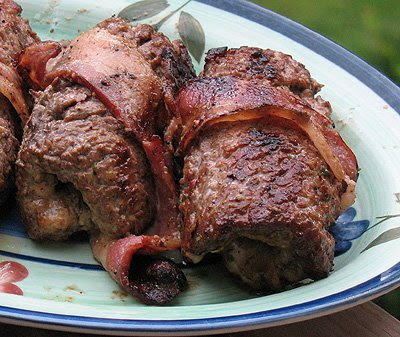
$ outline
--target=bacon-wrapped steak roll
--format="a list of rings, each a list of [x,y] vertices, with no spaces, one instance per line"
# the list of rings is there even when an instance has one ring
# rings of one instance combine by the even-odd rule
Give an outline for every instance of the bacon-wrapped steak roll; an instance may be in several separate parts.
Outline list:
[[[207,58],[203,77],[189,82],[181,91],[177,100],[177,115],[182,124],[178,152],[184,159],[180,209],[183,215],[182,253],[191,261],[197,262],[209,252],[222,252],[228,270],[241,278],[243,282],[256,289],[268,289],[277,291],[306,278],[319,279],[327,276],[333,265],[334,240],[327,230],[337,216],[354,201],[354,190],[357,177],[357,165],[355,157],[332,126],[328,110],[329,104],[313,96],[320,86],[311,78],[307,70],[288,56],[281,53],[243,47],[231,50],[222,49],[210,51]]]
[[[165,36],[146,25],[132,26],[117,18],[104,21],[93,29],[82,34],[65,47],[51,41],[28,47],[20,58],[19,68],[44,92],[38,94],[31,118],[27,125],[17,164],[18,197],[22,215],[31,238],[61,240],[81,230],[90,232],[92,248],[95,256],[116,281],[130,293],[147,303],[164,304],[174,298],[183,288],[186,282],[183,273],[170,261],[133,258],[136,253],[151,255],[170,249],[179,249],[180,243],[176,187],[171,172],[171,163],[161,139],[163,129],[170,118],[169,108],[183,80],[194,76],[190,60],[179,42],[171,43]]]
[[[305,101],[315,110],[327,116],[331,115],[331,108],[330,103],[322,99],[321,96],[315,96],[323,86],[313,79],[308,71],[303,64],[299,63],[290,56],[278,51],[267,49],[263,49],[252,47],[245,47],[229,49],[225,47],[219,48],[211,49],[207,54],[206,61],[202,75],[207,77],[234,76],[254,80],[261,84],[277,87],[288,90],[301,98]]]
[[[28,115],[28,108],[22,88],[21,80],[17,72],[12,64],[15,56],[19,53],[27,46],[37,41],[36,33],[33,33],[27,21],[22,19],[20,15],[21,9],[17,4],[10,0],[0,1],[0,205],[5,201],[14,185],[14,181],[13,172],[19,144],[18,140],[19,136],[20,122],[17,116],[18,113],[23,123],[27,121]]]

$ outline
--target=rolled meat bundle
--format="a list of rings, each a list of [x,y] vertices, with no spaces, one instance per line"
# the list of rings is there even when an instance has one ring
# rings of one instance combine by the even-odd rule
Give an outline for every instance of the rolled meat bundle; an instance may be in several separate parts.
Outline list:
[[[121,19],[114,18],[105,21],[66,44],[51,42],[39,43],[26,49],[19,59],[19,68],[38,87],[45,90],[37,95],[32,115],[26,127],[17,163],[18,198],[23,219],[32,238],[37,239],[63,240],[80,231],[89,232],[94,255],[115,280],[126,290],[146,303],[164,304],[172,300],[185,286],[186,280],[182,272],[169,260],[153,260],[143,256],[180,248],[180,234],[176,187],[172,174],[171,160],[162,142],[163,130],[170,118],[170,107],[181,84],[194,75],[190,59],[181,42],[171,42],[162,34],[145,25],[131,26]],[[140,258],[133,256],[140,252]]]
[[[180,209],[183,215],[182,252],[190,260],[196,263],[209,253],[221,252],[227,269],[253,289],[279,291],[306,278],[319,279],[327,276],[333,265],[334,240],[327,230],[339,214],[354,202],[355,194],[355,183],[357,179],[357,163],[354,155],[331,125],[329,103],[313,96],[321,87],[303,66],[287,55],[269,50],[243,47],[238,49],[221,48],[209,51],[201,78],[188,82],[180,92],[176,105],[176,115],[182,125],[180,133],[174,134],[179,144],[177,153],[184,158],[183,176],[181,180]]]
[[[17,4],[10,0],[0,1],[0,111],[0,205],[7,199],[14,186],[14,166],[19,145],[20,131],[20,122],[26,122],[28,115],[28,107],[22,87],[21,79],[13,65],[14,56],[21,52],[25,47],[37,41],[36,35],[31,29],[27,21],[22,19],[20,15],[22,9]]]

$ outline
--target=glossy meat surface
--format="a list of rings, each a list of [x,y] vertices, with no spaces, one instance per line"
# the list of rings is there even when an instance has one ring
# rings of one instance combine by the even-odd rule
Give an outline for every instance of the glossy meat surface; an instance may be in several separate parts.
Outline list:
[[[181,208],[184,220],[184,228],[182,240],[182,250],[188,256],[201,256],[209,252],[226,250],[225,256],[233,256],[235,241],[245,237],[261,242],[266,246],[289,251],[292,256],[288,261],[288,266],[294,259],[301,268],[301,275],[316,278],[327,275],[332,266],[334,240],[325,228],[339,215],[341,187],[309,139],[291,123],[271,120],[224,123],[204,132],[201,136],[201,141],[192,146],[185,160]],[[276,281],[268,277],[262,287],[270,286],[275,290],[292,281],[286,279],[286,263],[275,272]],[[264,257],[259,263],[272,263],[273,254],[267,254],[268,250],[260,248]],[[243,261],[242,270],[243,275],[247,274],[243,268],[250,263]],[[250,245],[251,250],[257,249],[261,244]],[[271,271],[263,265],[260,269]]]
[[[189,82],[181,91],[177,101],[179,116],[182,126],[178,137],[180,141],[178,153],[185,154],[193,141],[198,135],[200,131],[223,122],[243,121],[274,117],[292,121],[306,133],[328,164],[339,181],[346,181],[349,189],[342,201],[343,208],[347,208],[354,200],[353,186],[357,177],[357,162],[354,155],[337,132],[333,129],[331,120],[324,115],[310,108],[308,104],[295,95],[284,89],[263,85],[256,81],[229,76],[212,78],[202,78]]]
[[[357,162],[354,155],[335,130],[329,117],[331,105],[314,96],[321,86],[311,78],[305,67],[287,55],[269,50],[243,47],[230,50],[225,48],[209,51],[201,78],[190,82],[182,89],[177,101],[177,115],[183,124],[174,136],[179,139],[178,154],[182,155],[184,160],[180,209],[183,215],[182,251],[189,260],[197,262],[209,253],[222,252],[227,269],[254,289],[280,291],[306,278],[319,279],[327,276],[333,267],[334,240],[327,230],[341,212],[355,200],[354,188],[357,177]]]
[[[96,27],[75,38],[65,49],[59,48],[60,53],[54,61],[50,60],[45,68],[46,73],[38,78],[43,80],[39,83],[42,88],[46,87],[56,78],[69,78],[91,89],[99,98],[125,126],[128,130],[135,134],[139,140],[153,134],[154,126],[154,113],[161,99],[161,82],[148,63],[137,50],[135,46],[104,29]],[[41,43],[38,47],[38,53],[43,46]],[[34,53],[31,58],[35,57]]]
[[[193,66],[189,55],[186,48],[180,40],[171,41],[163,34],[154,30],[150,25],[144,24],[140,24],[133,26],[129,25],[126,21],[118,18],[114,18],[103,21],[98,27],[107,29],[110,33],[128,40],[135,45],[137,49],[149,63],[154,71],[162,80],[164,92],[169,92],[175,95],[185,82],[195,76]]]

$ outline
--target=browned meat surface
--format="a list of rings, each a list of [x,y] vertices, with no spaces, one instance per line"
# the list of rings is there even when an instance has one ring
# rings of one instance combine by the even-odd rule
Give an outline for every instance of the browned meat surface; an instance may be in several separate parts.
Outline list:
[[[93,230],[95,226],[102,232],[114,237],[121,237],[129,233],[139,233],[152,222],[154,207],[154,189],[152,179],[149,173],[149,166],[140,147],[98,99],[94,97],[89,89],[63,81],[48,87],[37,100],[30,120],[27,125],[17,164],[17,174],[18,196],[24,221],[32,238],[43,239],[61,240],[80,230]]]
[[[24,69],[38,86],[44,88],[56,78],[65,78],[89,88],[113,115],[136,140],[145,153],[154,176],[157,199],[157,228],[168,228],[174,225],[178,216],[176,190],[171,171],[171,161],[164,148],[156,126],[160,110],[167,109],[164,105],[168,92],[176,93],[178,84],[183,82],[182,78],[193,77],[192,68],[188,66],[183,70],[183,66],[178,66],[178,62],[167,62],[168,66],[160,67],[141,52],[136,40],[142,30],[147,32],[150,27],[144,25],[134,28],[121,19],[109,19],[81,35],[64,48],[56,43],[49,42],[33,45],[26,49],[20,58],[20,69]],[[174,59],[179,59],[180,55],[185,55],[181,49],[174,52],[172,43],[163,35],[153,32],[148,38],[154,37],[156,43],[150,48],[154,55],[164,55],[163,51],[168,50],[167,59],[172,55]],[[173,84],[166,79],[175,77],[180,79],[174,81],[175,89],[169,89]],[[180,69],[167,76],[175,67]],[[185,64],[190,61],[186,58],[180,62]],[[147,45],[151,44],[149,39]]]
[[[265,118],[270,117],[277,117],[292,121],[306,133],[331,168],[333,173],[339,181],[345,181],[348,187],[348,192],[342,202],[344,209],[352,203],[354,182],[357,176],[357,163],[354,155],[344,142],[340,136],[332,127],[332,121],[327,117],[310,108],[308,104],[285,89],[261,85],[259,82],[230,76],[212,78],[202,78],[188,83],[182,90],[177,100],[178,112],[178,118],[182,125],[177,138],[181,138],[177,152],[181,154],[185,154],[196,137],[202,129],[207,128],[221,122],[230,122]]]
[[[148,138],[155,132],[162,133],[165,127],[171,118],[175,95],[186,80],[193,78],[195,74],[188,53],[180,40],[171,42],[166,36],[161,33],[155,32],[151,26],[145,24],[132,26],[120,18],[112,18],[99,23],[95,28],[82,34],[67,47],[54,42],[50,42],[34,45],[26,50],[20,59],[20,67],[23,72],[27,72],[35,84],[44,89],[55,77],[70,77],[95,91],[112,111],[115,116],[119,119],[140,138]],[[162,104],[158,104],[160,100],[160,93],[163,97]],[[131,104],[134,98],[137,104]],[[88,45],[93,46],[89,50]],[[49,62],[47,61],[59,55]]]
[[[167,101],[173,100],[184,77],[193,77],[192,68],[184,53],[160,33],[149,32],[150,26],[133,27],[120,19],[109,19],[79,36],[67,45],[50,42],[35,44],[26,49],[19,59],[19,69],[44,91],[38,95],[31,118],[27,125],[17,164],[17,176],[18,196],[24,221],[32,238],[40,239],[63,240],[78,231],[89,231],[94,256],[123,288],[146,303],[165,304],[183,290],[186,280],[182,272],[171,262],[153,260],[140,265],[134,254],[154,255],[167,250],[180,249],[180,233],[176,185],[172,175],[171,160],[162,142],[164,126],[171,117]],[[144,33],[147,40],[140,44],[136,41]],[[178,275],[180,282],[168,281]],[[152,60],[158,55],[159,61]],[[146,44],[149,51],[143,49]]]
[[[0,62],[8,65],[12,62],[15,56],[19,53],[27,46],[39,40],[36,35],[31,29],[27,20],[24,20],[20,15],[22,10],[21,7],[11,0],[2,0],[0,3]]]
[[[66,47],[50,42],[34,45],[26,49],[20,58],[20,66],[38,86],[44,88],[57,77],[68,78],[89,88],[112,113],[135,137],[144,149],[156,180],[157,210],[156,227],[173,227],[165,221],[171,222],[178,217],[176,189],[172,174],[172,165],[168,153],[164,150],[159,134],[163,132],[164,124],[172,118],[168,105],[173,104],[174,96],[180,84],[186,79],[194,76],[191,65],[183,46],[178,43],[173,44],[162,34],[148,31],[152,28],[143,24],[134,28],[121,19],[112,18],[101,23],[96,27],[82,34]]]
[[[331,107],[329,102],[325,101],[319,96],[315,96],[323,86],[313,79],[304,65],[296,61],[289,55],[274,50],[249,47],[242,47],[237,49],[218,48],[212,49],[207,53],[206,62],[202,76],[209,77],[217,77],[227,75],[240,77],[255,80],[268,85],[285,88],[297,95],[310,104],[312,108],[328,116],[331,114]]]
[[[21,64],[31,68],[31,72],[39,75],[35,67],[46,72],[40,75],[37,82],[42,88],[46,88],[56,78],[68,78],[85,86],[95,93],[104,104],[108,107],[115,117],[121,121],[129,131],[135,135],[139,141],[154,134],[155,112],[162,98],[162,87],[160,78],[156,75],[149,64],[133,45],[106,30],[96,27],[76,37],[65,49],[53,42],[49,42],[31,46],[25,50],[20,59]],[[54,60],[50,60],[47,64],[46,53],[54,57],[55,53],[49,52],[47,47],[50,43],[60,53]],[[48,66],[39,67],[38,60],[40,56],[44,57],[43,64]],[[31,62],[34,67],[29,67]],[[39,57],[35,58],[35,52]]]
[[[232,51],[221,50],[209,53],[202,79],[189,82],[181,91],[177,100],[177,116],[182,122],[178,152],[184,160],[180,209],[183,215],[182,252],[190,261],[197,262],[208,253],[221,252],[228,270],[239,277],[243,282],[256,289],[282,290],[286,287],[307,278],[319,279],[328,275],[333,265],[334,240],[327,230],[338,215],[354,201],[354,188],[357,177],[357,162],[351,151],[332,127],[332,123],[325,111],[318,111],[311,108],[300,89],[293,90],[293,83],[314,92],[319,86],[310,77],[304,67],[281,53],[243,47]],[[263,63],[250,63],[249,57],[261,58],[264,54],[270,57]],[[269,75],[273,64],[275,70]]]
[[[14,176],[13,171],[19,144],[15,134],[16,121],[15,120],[15,111],[12,107],[7,99],[3,97],[0,97],[0,206],[8,197],[10,192],[13,188],[14,184]]]
[[[325,162],[311,142],[293,123],[270,119],[266,120],[244,121],[229,123],[221,123],[199,135],[201,141],[192,146],[185,159],[181,209],[185,222],[181,248],[190,258],[192,255],[201,256],[208,252],[225,250],[224,254],[229,268],[233,260],[240,265],[237,272],[258,279],[250,284],[257,288],[269,286],[275,291],[294,280],[289,274],[293,268],[303,279],[305,275],[314,278],[319,278],[327,275],[332,265],[334,240],[324,227],[333,222],[339,213],[341,185],[332,174]],[[235,258],[244,237],[253,242],[245,251],[252,256],[238,262]],[[274,261],[283,257],[283,251],[287,251],[289,256],[285,261]],[[255,273],[249,271],[253,268],[251,261],[261,270]],[[278,266],[272,270],[269,265],[275,262]],[[272,274],[275,276],[263,278],[263,274]],[[253,257],[258,255],[260,259],[253,261]],[[273,253],[273,249],[282,253]]]
[[[146,24],[140,24],[132,27],[122,19],[114,18],[102,22],[98,26],[106,29],[111,33],[129,40],[136,46],[138,50],[146,59],[151,64],[152,68],[162,80],[164,91],[169,94],[175,95],[182,85],[189,79],[193,78],[194,74],[194,70],[190,58],[184,45],[181,40],[170,41],[164,34],[157,32],[150,26]]]
[[[12,65],[13,60],[15,55],[22,51],[23,48],[37,40],[36,34],[33,33],[27,21],[22,19],[20,15],[21,9],[17,4],[9,0],[0,1],[0,205],[6,200],[14,186],[14,166],[19,144],[20,130],[19,121],[17,117],[17,112],[21,114],[22,119],[27,116],[27,108],[24,96],[22,92],[20,80]]]
[[[105,27],[112,33],[128,39],[135,44],[138,50],[150,64],[152,68],[162,80],[164,101],[165,105],[161,105],[158,110],[156,120],[156,126],[159,130],[163,130],[172,117],[171,113],[174,109],[174,99],[178,91],[186,81],[194,77],[194,69],[189,55],[181,40],[170,41],[164,34],[157,32],[150,26],[146,24],[141,24],[128,28],[130,26],[121,19],[109,19],[98,25],[101,27]]]

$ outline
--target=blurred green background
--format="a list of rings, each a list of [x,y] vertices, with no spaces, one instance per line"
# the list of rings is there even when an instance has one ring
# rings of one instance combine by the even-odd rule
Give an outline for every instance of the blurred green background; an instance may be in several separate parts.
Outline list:
[[[251,0],[254,2],[292,19],[331,39],[354,53],[378,69],[398,85],[400,85],[400,0],[321,0],[317,1],[301,0]],[[400,288],[375,300],[375,302],[400,320]]]
[[[321,0],[317,1],[299,0],[252,0],[256,3],[272,10],[303,24],[327,37],[348,49],[378,69],[400,86],[400,0]]]

